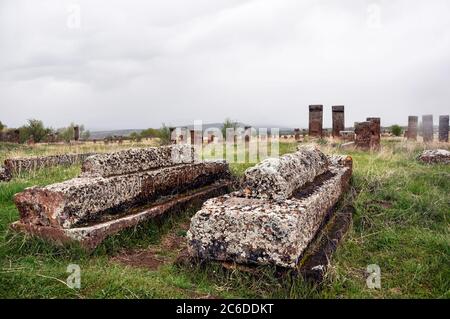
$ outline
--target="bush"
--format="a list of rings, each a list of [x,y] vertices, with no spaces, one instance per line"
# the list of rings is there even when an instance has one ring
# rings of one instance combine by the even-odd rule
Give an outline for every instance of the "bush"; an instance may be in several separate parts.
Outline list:
[[[46,136],[53,131],[49,128],[45,128],[45,127],[42,121],[34,119],[29,119],[27,124],[19,129],[20,133],[20,142],[23,143],[27,141],[31,138],[33,141],[37,143],[43,141]]]
[[[167,145],[171,143],[171,136],[169,127],[167,127],[163,122],[161,129],[160,127],[159,132],[160,144],[163,145]]]
[[[397,137],[402,135],[403,131],[403,129],[398,125],[392,125],[391,128],[391,132],[394,136],[398,136]]]

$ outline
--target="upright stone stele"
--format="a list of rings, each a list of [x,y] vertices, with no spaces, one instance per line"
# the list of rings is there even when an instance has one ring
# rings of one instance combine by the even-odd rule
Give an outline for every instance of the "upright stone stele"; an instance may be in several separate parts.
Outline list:
[[[295,141],[299,141],[300,139],[300,129],[298,128],[296,129],[294,129],[294,133]]]
[[[370,148],[375,150],[379,150],[380,149],[381,141],[381,119],[376,117],[370,117],[366,119],[368,120],[367,121],[372,123],[371,128],[371,133]]]
[[[449,142],[449,115],[443,115],[439,117],[439,141],[442,142]]]
[[[373,123],[368,121],[364,122],[361,122],[355,123],[355,146],[360,149],[363,150],[370,150],[371,146],[372,130]]]
[[[418,120],[418,116],[409,116],[408,119],[408,130],[407,139],[412,141],[416,141],[417,139]]]
[[[79,126],[74,126],[74,140],[77,141],[79,140],[80,136],[80,130]]]
[[[432,142],[434,138],[433,119],[433,115],[423,115],[422,118],[423,141],[424,143]]]
[[[345,130],[345,118],[344,107],[343,105],[341,106],[332,106],[332,135],[335,139],[340,137],[340,132]]]
[[[323,133],[322,128],[323,130],[323,105],[310,105],[309,108],[309,136],[312,137],[322,137]]]

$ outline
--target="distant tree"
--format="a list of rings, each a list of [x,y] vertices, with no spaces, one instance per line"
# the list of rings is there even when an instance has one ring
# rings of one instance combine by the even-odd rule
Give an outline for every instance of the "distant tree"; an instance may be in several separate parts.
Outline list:
[[[91,136],[91,134],[89,130],[84,130],[81,134],[81,138],[85,140],[89,140],[89,139]]]
[[[140,134],[142,138],[154,138],[159,137],[160,133],[158,129],[150,128],[147,129],[142,131]]]
[[[6,125],[4,125],[0,120],[0,132],[4,130],[3,129],[7,128],[6,127]]]
[[[139,142],[143,139],[142,138],[140,134],[136,132],[132,132],[129,137],[134,141]]]
[[[160,127],[158,136],[160,140],[160,144],[163,145],[167,145],[171,143],[171,136],[169,127],[167,127],[163,122],[161,129]]]
[[[391,128],[391,132],[394,136],[398,136],[397,137],[402,135],[403,131],[404,130],[400,127],[402,126],[396,125],[392,125]]]
[[[231,119],[227,118],[224,122],[222,128],[222,134],[224,139],[226,139],[226,132],[228,128],[232,128],[236,130],[238,126],[238,122],[236,121],[232,121]]]
[[[68,127],[62,128],[58,130],[58,136],[60,140],[67,142],[69,142],[74,139],[74,133],[76,124],[75,123],[71,123]],[[85,131],[84,125],[78,125],[81,139],[89,139],[90,135],[90,131]]]
[[[43,123],[42,121],[34,119],[29,119],[27,124],[23,126],[19,129],[20,135],[20,140],[22,143],[25,142],[31,138],[32,138],[33,141],[37,143],[43,141],[46,136],[53,131],[49,128],[46,128]]]

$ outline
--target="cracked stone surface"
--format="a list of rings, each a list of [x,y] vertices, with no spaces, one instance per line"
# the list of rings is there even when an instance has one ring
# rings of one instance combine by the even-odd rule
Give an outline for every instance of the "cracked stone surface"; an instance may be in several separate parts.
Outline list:
[[[171,145],[171,146],[144,148],[146,149],[132,149],[92,156],[88,158],[83,162],[82,169],[82,176],[87,177],[108,177],[117,175],[121,175],[145,171],[152,169],[182,164],[188,164],[196,161],[194,149],[191,145]]]
[[[431,164],[450,164],[450,151],[442,149],[438,149],[434,150],[426,150],[422,153],[419,155],[418,160],[424,163]]]
[[[289,198],[295,190],[309,182],[313,181],[316,176],[328,171],[329,160],[316,146],[304,146],[299,148],[296,153],[284,155],[278,158],[270,158],[265,160],[253,167],[246,170],[244,176],[244,193],[251,197],[266,199],[284,200]]]
[[[82,177],[43,187],[35,187],[29,188],[15,196],[15,203],[19,210],[22,222],[38,225],[68,228],[76,227],[82,223],[97,219],[103,214],[125,209],[133,205],[153,200],[159,197],[169,195],[208,184],[229,175],[228,164],[221,162],[215,162],[211,161],[170,167],[166,167],[155,170],[116,176],[106,178],[102,177]]]
[[[347,187],[352,173],[352,161],[350,157],[344,156],[334,156],[329,158],[330,165],[325,178],[318,177],[315,183],[311,183],[302,195],[283,200],[276,200],[247,197],[243,191],[208,200],[192,219],[190,228],[187,235],[189,254],[193,257],[208,260],[229,261],[244,264],[273,265],[289,268],[294,268],[302,254],[314,237],[323,222],[326,215],[335,205]]]

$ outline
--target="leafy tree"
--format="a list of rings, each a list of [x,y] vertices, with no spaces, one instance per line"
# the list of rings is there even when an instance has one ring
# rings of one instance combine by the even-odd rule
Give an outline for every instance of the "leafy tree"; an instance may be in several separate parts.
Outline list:
[[[70,142],[74,138],[74,134],[75,126],[78,126],[74,123],[71,123],[68,127],[59,129],[58,131],[58,135],[59,139],[66,142]],[[80,133],[80,137],[83,139],[89,139],[90,135],[90,131],[85,131],[84,125],[78,125]]]
[[[89,130],[84,130],[84,126],[83,128],[83,132],[81,134],[81,138],[85,140],[88,140],[90,138],[91,134]]]
[[[391,127],[391,131],[394,136],[398,136],[397,137],[402,135],[403,131],[403,129],[398,125],[392,125]]]
[[[20,131],[20,139],[22,143],[25,142],[31,138],[33,139],[33,141],[37,143],[43,141],[43,140],[48,134],[52,132],[53,131],[49,128],[45,128],[45,127],[42,121],[34,119],[29,119],[27,124],[23,126],[19,129]]]
[[[6,127],[6,125],[4,125],[0,120],[0,132],[4,130],[3,129],[7,128]]]
[[[147,129],[142,131],[140,134],[142,138],[154,138],[159,137],[160,133],[158,129],[150,128]]]
[[[222,134],[224,139],[226,139],[226,132],[228,128],[234,128],[232,129],[236,130],[238,126],[238,123],[235,121],[230,120],[232,119],[226,118],[224,122],[222,128]]]
[[[143,139],[142,138],[140,134],[136,132],[132,132],[130,135],[130,138],[134,141],[139,142]]]
[[[171,139],[170,128],[168,127],[163,123],[161,128],[159,129],[159,133],[160,143],[162,145],[167,145],[171,143]]]

